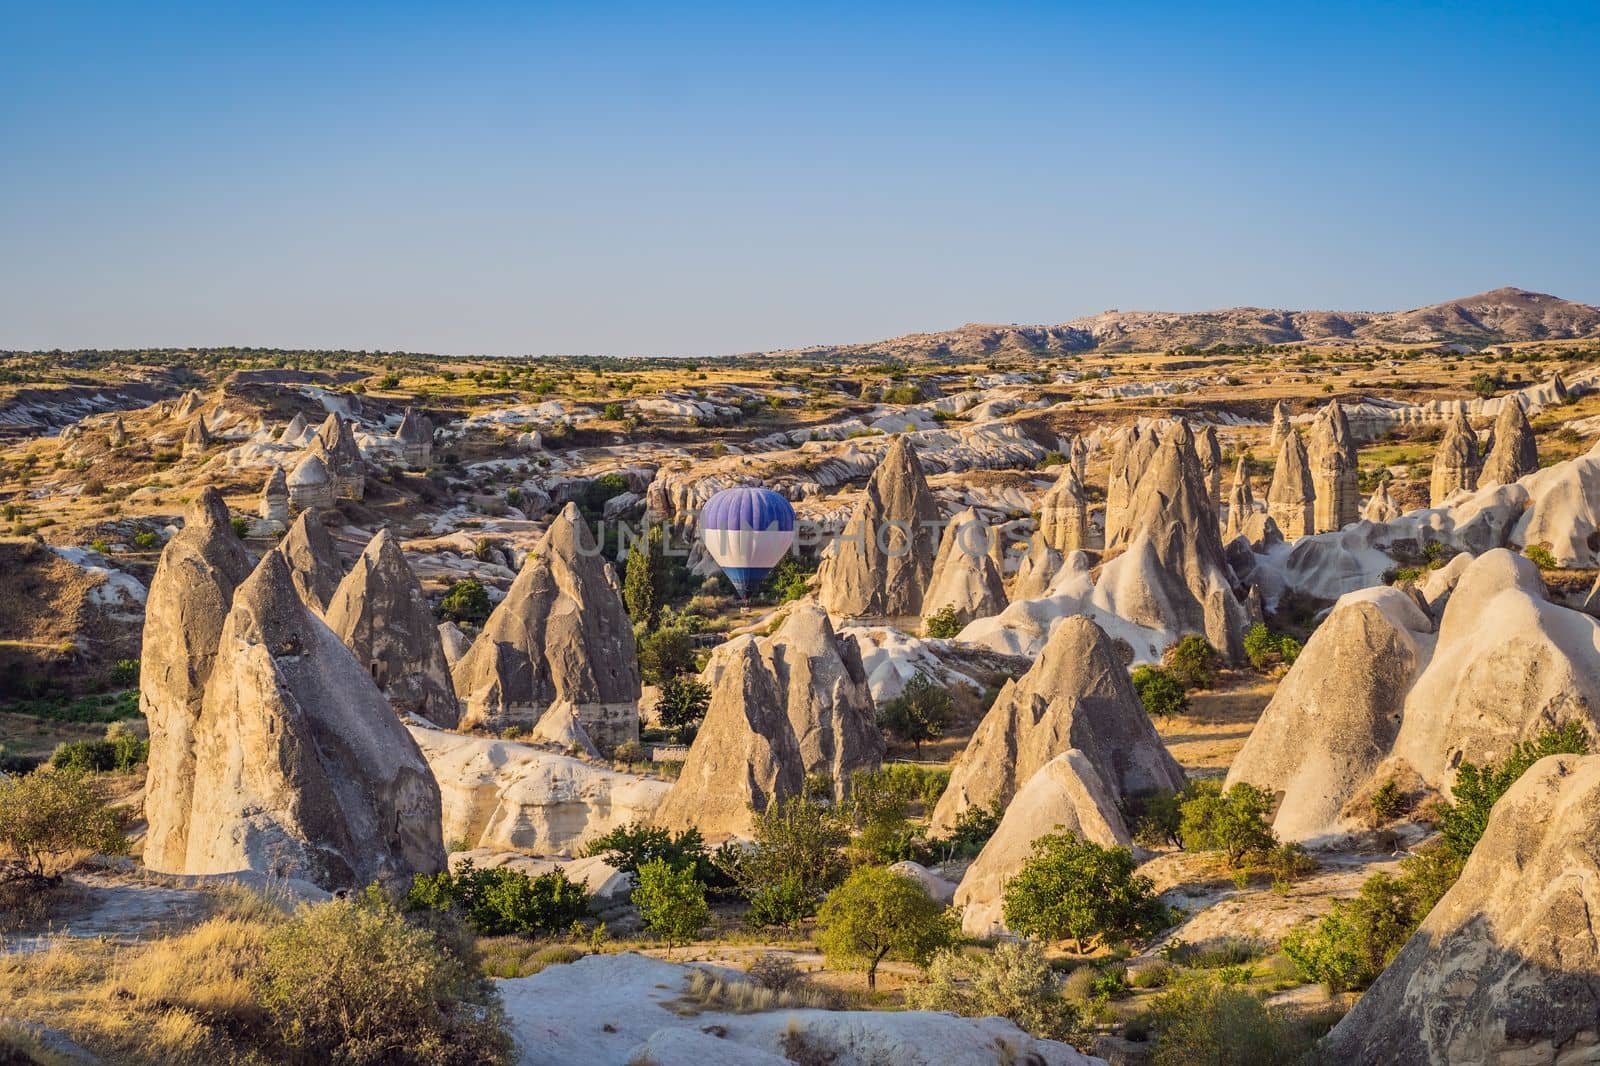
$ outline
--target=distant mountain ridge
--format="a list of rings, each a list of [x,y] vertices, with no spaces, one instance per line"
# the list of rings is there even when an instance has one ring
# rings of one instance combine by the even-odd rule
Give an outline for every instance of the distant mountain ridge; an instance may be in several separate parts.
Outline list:
[[[917,334],[862,344],[806,347],[773,354],[837,357],[874,356],[943,358],[1025,354],[1041,356],[1087,352],[1163,351],[1176,348],[1348,341],[1380,343],[1462,343],[1477,346],[1525,341],[1600,338],[1600,307],[1507,286],[1476,295],[1410,310],[1379,312],[1293,311],[1245,307],[1199,312],[1109,311],[1050,326],[970,324],[949,331]]]

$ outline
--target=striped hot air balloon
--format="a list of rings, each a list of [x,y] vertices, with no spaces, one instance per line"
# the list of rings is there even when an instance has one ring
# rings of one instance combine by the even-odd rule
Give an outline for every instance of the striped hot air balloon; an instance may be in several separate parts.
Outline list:
[[[740,486],[720,491],[708,501],[701,513],[699,524],[701,536],[709,553],[732,582],[741,598],[745,598],[783,557],[795,539],[795,515],[790,503],[775,491],[762,487]]]

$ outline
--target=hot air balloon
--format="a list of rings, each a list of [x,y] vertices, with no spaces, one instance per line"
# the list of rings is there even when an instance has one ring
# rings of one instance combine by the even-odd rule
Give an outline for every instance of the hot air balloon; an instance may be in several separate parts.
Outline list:
[[[789,502],[777,492],[762,487],[740,486],[719,491],[709,500],[701,512],[699,524],[702,538],[709,553],[733,583],[741,599],[746,598],[784,556],[795,539],[795,514]]]

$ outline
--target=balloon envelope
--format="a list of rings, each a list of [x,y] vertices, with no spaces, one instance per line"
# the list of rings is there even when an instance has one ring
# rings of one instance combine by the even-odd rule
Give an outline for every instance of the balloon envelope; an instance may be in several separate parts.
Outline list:
[[[795,515],[788,501],[770,489],[747,486],[724,489],[712,497],[701,512],[699,524],[702,538],[709,553],[730,579],[741,597],[746,597],[782,558],[795,539]]]

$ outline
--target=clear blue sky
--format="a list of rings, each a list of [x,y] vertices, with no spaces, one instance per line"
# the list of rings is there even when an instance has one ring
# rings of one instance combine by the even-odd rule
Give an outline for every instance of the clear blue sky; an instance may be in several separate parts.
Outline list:
[[[1508,283],[1600,303],[1600,5],[1552,5],[1257,5],[628,5],[328,4],[0,4],[0,347],[256,344],[487,353],[710,354],[880,337],[977,321],[1051,323],[1109,308],[1195,309],[1235,305],[1377,309],[1415,306]]]

